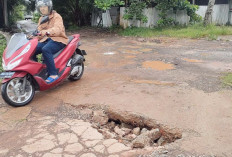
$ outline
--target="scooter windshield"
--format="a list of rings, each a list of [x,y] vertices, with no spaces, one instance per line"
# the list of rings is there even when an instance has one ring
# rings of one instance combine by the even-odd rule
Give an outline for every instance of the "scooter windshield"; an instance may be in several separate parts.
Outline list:
[[[17,33],[13,35],[10,40],[7,47],[6,53],[6,57],[7,59],[11,57],[15,52],[29,41],[24,33]]]

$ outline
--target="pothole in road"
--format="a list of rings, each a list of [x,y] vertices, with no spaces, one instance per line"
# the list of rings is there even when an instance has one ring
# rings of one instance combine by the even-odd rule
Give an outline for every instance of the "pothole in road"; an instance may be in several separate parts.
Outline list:
[[[150,68],[162,71],[165,70],[170,70],[175,69],[174,65],[165,63],[161,61],[147,61],[142,63],[144,64],[142,66],[145,68]]]
[[[182,59],[188,62],[195,63],[202,63],[204,61],[193,59],[189,59],[186,58]]]
[[[158,124],[155,120],[139,114],[130,112],[117,110],[107,106],[99,105],[82,105],[76,106],[64,105],[69,106],[69,116],[71,116],[70,111],[75,112],[75,115],[78,115],[78,118],[92,123],[92,127],[96,128],[106,139],[115,139],[129,147],[135,148],[153,147],[162,146],[168,143],[171,143],[177,140],[182,138],[182,133],[177,129],[171,129],[164,125]],[[67,114],[66,110],[64,114]],[[61,116],[61,113],[58,114]]]

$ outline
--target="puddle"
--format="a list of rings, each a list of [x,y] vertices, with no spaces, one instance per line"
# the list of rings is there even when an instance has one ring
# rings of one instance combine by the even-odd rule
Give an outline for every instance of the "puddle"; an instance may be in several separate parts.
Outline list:
[[[133,80],[132,82],[138,83],[141,84],[151,84],[160,85],[171,86],[175,86],[175,83],[167,82],[160,81],[150,80]]]
[[[186,62],[198,63],[202,63],[204,61],[199,60],[191,59],[184,58],[183,60],[188,61]]]
[[[143,63],[143,67],[146,68],[151,68],[157,70],[163,71],[164,70],[170,70],[175,69],[173,64],[167,64],[161,61],[147,61]]]

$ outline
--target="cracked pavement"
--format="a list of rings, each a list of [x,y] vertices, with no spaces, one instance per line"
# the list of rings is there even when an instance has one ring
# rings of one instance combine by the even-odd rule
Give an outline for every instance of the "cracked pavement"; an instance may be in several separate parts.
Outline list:
[[[123,37],[92,29],[85,29],[80,31],[82,44],[81,49],[85,49],[88,54],[86,57],[85,70],[83,77],[80,81],[74,82],[65,81],[56,88],[43,92],[38,92],[32,102],[28,106],[20,108],[11,108],[0,99],[0,142],[0,156],[6,157],[49,156],[79,156],[83,157],[88,156],[109,156],[113,157],[146,154],[152,156],[201,156],[232,156],[232,92],[230,88],[224,88],[221,83],[221,76],[231,71],[232,50],[231,41],[211,41],[203,40],[162,38],[146,39]],[[59,106],[78,106],[84,104],[100,104],[115,107],[119,109],[143,114],[165,125],[183,130],[183,138],[163,147],[149,148],[141,150],[131,150],[117,141],[111,139],[112,145],[103,144],[106,140],[87,122],[83,121],[84,117],[73,114],[74,110],[67,110]],[[156,152],[167,151],[157,155]]]

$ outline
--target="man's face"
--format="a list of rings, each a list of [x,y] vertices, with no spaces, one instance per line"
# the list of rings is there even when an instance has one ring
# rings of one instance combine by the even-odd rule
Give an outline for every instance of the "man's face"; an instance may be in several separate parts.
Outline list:
[[[41,6],[40,8],[40,12],[44,15],[48,15],[49,13],[49,11],[48,6]]]

